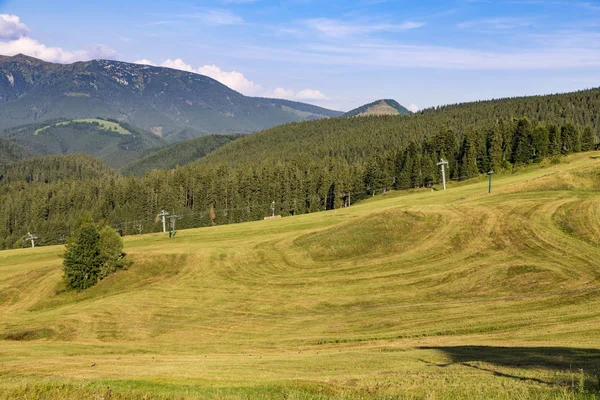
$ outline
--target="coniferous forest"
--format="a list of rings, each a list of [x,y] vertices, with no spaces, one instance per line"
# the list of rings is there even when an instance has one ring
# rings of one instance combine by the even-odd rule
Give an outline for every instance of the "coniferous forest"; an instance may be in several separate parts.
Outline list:
[[[337,118],[284,125],[238,139],[194,163],[176,169],[151,171],[140,177],[124,176],[90,156],[76,155],[29,158],[0,167],[0,248],[22,247],[25,233],[33,232],[40,238],[38,244],[64,243],[75,220],[87,211],[97,220],[104,220],[124,235],[161,231],[163,226],[156,215],[163,209],[183,217],[176,223],[179,229],[256,220],[270,214],[273,200],[276,213],[286,216],[343,207],[387,189],[405,189],[430,186],[442,181],[437,163],[441,157],[449,161],[449,179],[462,180],[492,171],[510,170],[516,166],[538,162],[543,159],[597,148],[600,128],[600,88],[568,94],[497,100],[441,107],[406,116]]]

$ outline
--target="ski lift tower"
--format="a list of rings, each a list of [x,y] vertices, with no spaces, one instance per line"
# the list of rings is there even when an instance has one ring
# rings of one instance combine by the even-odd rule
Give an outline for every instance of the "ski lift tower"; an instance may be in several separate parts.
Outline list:
[[[31,244],[32,248],[35,248],[35,240],[40,239],[37,236],[33,235],[32,235],[29,231],[25,240],[31,241]]]
[[[163,231],[163,233],[166,233],[166,217],[170,216],[169,215],[169,213],[164,210],[163,209],[159,215],[158,213],[158,217],[161,217],[162,221]]]
[[[442,158],[439,160],[441,161],[436,164],[441,167],[443,181],[443,185],[445,191],[446,189],[446,180],[445,171],[445,167],[448,166],[448,161],[447,161]]]
[[[174,238],[176,234],[176,222],[177,220],[182,218],[182,216],[179,216],[177,215],[173,212],[172,214],[168,215],[168,217],[170,220],[170,225],[169,238]]]

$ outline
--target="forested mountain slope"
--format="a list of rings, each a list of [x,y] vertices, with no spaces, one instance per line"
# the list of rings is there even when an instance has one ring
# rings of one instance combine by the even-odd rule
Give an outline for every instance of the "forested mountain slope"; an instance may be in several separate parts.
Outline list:
[[[123,166],[142,157],[150,150],[164,146],[165,142],[161,138],[126,123],[114,120],[90,119],[82,119],[80,120],[55,120],[8,129],[2,133],[7,138],[37,155],[54,155],[80,153],[90,154],[116,168]]]
[[[332,119],[289,124],[235,140],[196,162],[168,171],[154,170],[141,177],[103,176],[76,182],[29,183],[22,181],[8,184],[0,197],[0,247],[11,247],[27,231],[35,232],[51,243],[59,243],[72,222],[82,213],[89,212],[97,219],[104,219],[125,234],[159,231],[162,227],[155,216],[163,209],[173,211],[183,218],[176,225],[181,228],[226,224],[261,219],[270,213],[274,201],[276,214],[287,216],[345,207],[367,197],[393,189],[406,189],[433,186],[442,180],[437,163],[442,157],[448,161],[447,177],[454,180],[468,179],[489,172],[514,171],[524,165],[541,162],[550,157],[559,163],[562,156],[577,152],[594,150],[598,145],[600,98],[597,89],[558,96],[513,99],[500,102],[487,102],[414,115]]]
[[[4,164],[8,164],[31,156],[32,155],[29,151],[22,147],[12,142],[7,139],[0,136],[0,165]]]
[[[338,114],[332,111],[298,103],[247,97],[206,76],[172,69],[105,60],[96,60],[65,65],[49,63],[28,56],[19,55],[12,57],[0,57],[0,130],[30,123],[59,118],[76,119],[102,117],[123,120],[164,137],[176,134],[187,127],[193,128],[198,134],[217,133],[247,133],[292,121],[299,121]]]
[[[340,157],[351,162],[363,160],[368,156],[392,149],[405,147],[410,142],[432,137],[445,128],[452,130],[460,137],[468,130],[488,130],[501,119],[507,122],[513,119],[527,117],[533,122],[564,125],[567,121],[582,127],[589,125],[595,132],[600,131],[600,88],[556,95],[527,97],[478,102],[437,108],[406,116],[374,116],[358,118],[319,120],[306,123],[292,123],[277,127],[243,138],[220,149],[204,159],[204,162],[249,162],[260,159],[283,161],[299,158],[319,159],[325,157]]]
[[[234,140],[238,139],[243,135],[207,135],[201,137],[171,144],[157,151],[153,152],[141,159],[133,162],[125,166],[121,171],[126,174],[142,175],[147,172],[154,169],[171,169],[179,166],[183,166],[192,162],[196,161],[219,148]]]
[[[295,114],[303,120],[311,120],[325,118],[338,117],[342,115],[342,112],[327,109],[309,104],[287,100],[269,98],[255,97],[254,99],[264,104],[271,105],[291,113]]]
[[[82,154],[71,154],[73,155],[50,156],[38,156],[19,161],[7,166],[1,171],[0,182],[0,192],[4,192],[7,185],[14,183],[25,183],[29,184],[42,183],[46,184],[60,182],[70,182],[81,181],[91,179],[98,179],[117,175],[116,171],[93,156]]]

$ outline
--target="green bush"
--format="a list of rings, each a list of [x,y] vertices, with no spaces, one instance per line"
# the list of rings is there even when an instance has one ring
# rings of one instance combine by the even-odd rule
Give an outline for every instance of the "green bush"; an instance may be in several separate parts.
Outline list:
[[[95,285],[105,277],[121,268],[125,268],[123,257],[123,242],[117,231],[109,226],[96,224],[87,216],[79,220],[68,239],[63,262],[64,279],[68,288],[79,290],[84,290]]]

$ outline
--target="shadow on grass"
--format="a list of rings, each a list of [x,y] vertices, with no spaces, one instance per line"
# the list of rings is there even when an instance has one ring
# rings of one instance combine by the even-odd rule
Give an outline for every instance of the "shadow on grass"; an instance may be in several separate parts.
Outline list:
[[[587,375],[585,386],[590,389],[596,391],[600,390],[600,349],[595,349],[560,347],[502,347],[480,346],[457,346],[453,347],[420,347],[420,349],[442,351],[451,359],[451,363],[437,364],[422,360],[425,363],[439,367],[446,367],[454,364],[458,364],[471,368],[492,373],[496,376],[551,385],[557,382],[547,382],[537,378],[519,376],[498,371],[474,363],[480,362],[497,366],[514,368],[531,369],[536,368],[564,372],[583,373]]]

